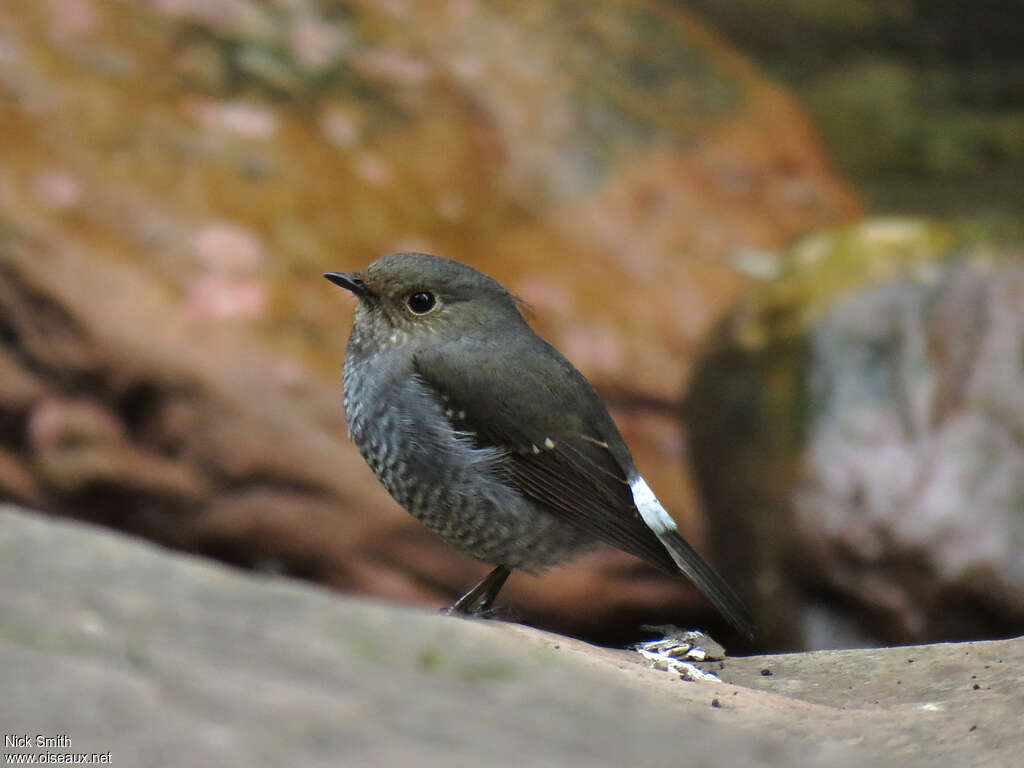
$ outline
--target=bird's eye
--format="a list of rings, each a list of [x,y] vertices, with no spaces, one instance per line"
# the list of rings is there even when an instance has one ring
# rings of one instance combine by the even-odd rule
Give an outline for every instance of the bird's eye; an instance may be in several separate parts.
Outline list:
[[[435,308],[437,303],[435,297],[432,293],[424,291],[419,291],[410,295],[407,300],[407,306],[414,314],[423,315],[428,313]]]

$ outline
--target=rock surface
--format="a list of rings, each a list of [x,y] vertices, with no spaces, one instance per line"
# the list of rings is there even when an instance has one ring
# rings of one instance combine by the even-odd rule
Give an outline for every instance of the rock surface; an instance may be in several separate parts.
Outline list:
[[[68,737],[69,746],[44,751],[111,753],[110,764],[138,766],[418,765],[647,765],[686,764],[725,767],[899,765],[1013,766],[1024,744],[1018,717],[1024,702],[1024,640],[727,659],[719,671],[724,682],[689,683],[641,665],[633,652],[610,650],[511,624],[466,621],[360,600],[344,599],[295,582],[243,574],[78,523],[56,522],[7,506],[0,513],[0,711],[5,733]],[[39,754],[32,747],[4,751]]]

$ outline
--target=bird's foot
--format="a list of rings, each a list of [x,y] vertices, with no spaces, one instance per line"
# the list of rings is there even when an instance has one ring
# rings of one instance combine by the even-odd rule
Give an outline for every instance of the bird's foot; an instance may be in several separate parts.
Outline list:
[[[476,610],[471,612],[456,610],[454,606],[450,606],[439,611],[442,615],[476,619],[513,622],[520,622],[520,617],[512,608],[502,605],[496,605],[485,608]]]
[[[447,615],[482,618],[496,618],[496,610],[494,606],[494,601],[511,572],[507,566],[499,565],[474,587],[451,606],[442,612]]]

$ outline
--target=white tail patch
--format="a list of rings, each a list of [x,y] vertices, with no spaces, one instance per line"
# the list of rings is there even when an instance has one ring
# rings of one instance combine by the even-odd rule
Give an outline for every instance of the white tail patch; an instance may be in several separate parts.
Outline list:
[[[660,503],[644,479],[639,475],[631,482],[630,486],[634,502],[642,518],[646,524],[654,533],[659,535],[677,529],[675,522]]]

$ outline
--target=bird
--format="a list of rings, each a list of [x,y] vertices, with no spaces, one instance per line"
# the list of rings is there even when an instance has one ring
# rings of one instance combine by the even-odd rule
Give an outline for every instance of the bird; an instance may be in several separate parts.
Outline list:
[[[370,468],[395,501],[455,548],[496,567],[447,610],[460,615],[486,615],[513,569],[535,574],[602,544],[614,547],[640,558],[665,573],[686,576],[738,632],[752,641],[755,626],[747,607],[726,581],[689,545],[636,466],[631,453],[602,400],[583,374],[529,326],[524,304],[496,280],[461,262],[424,253],[395,253],[378,258],[359,273],[327,272],[324,277],[358,298],[343,364],[343,402],[349,434]]]

